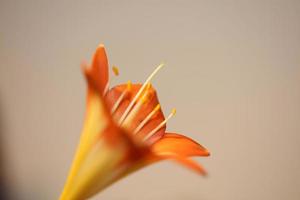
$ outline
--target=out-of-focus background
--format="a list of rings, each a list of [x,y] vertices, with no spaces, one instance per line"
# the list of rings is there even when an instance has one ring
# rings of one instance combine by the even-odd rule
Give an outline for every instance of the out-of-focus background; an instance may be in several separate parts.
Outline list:
[[[85,83],[79,67],[83,60],[89,61],[98,43],[106,44],[110,64],[120,66],[121,75],[111,81],[115,84],[129,80],[141,83],[161,61],[165,61],[167,65],[154,80],[164,112],[168,113],[174,106],[179,113],[168,123],[168,130],[183,133],[197,140],[211,151],[211,157],[197,159],[209,172],[208,177],[201,177],[171,162],[163,162],[146,168],[118,182],[92,199],[129,200],[137,199],[142,200],[164,199],[181,200],[247,200],[260,199],[269,200],[300,200],[300,20],[300,2],[296,0],[216,1],[140,1],[111,1],[107,0],[91,1],[46,1],[0,0],[0,153],[1,199],[30,200],[44,200],[57,199],[62,188],[78,141],[83,121],[85,101]]]

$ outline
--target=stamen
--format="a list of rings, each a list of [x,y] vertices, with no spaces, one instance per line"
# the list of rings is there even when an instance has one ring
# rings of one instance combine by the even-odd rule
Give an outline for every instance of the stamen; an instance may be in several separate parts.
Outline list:
[[[139,97],[147,85],[158,71],[164,66],[164,63],[163,63],[159,65],[146,80],[135,96],[134,98],[130,103],[124,112],[119,121],[119,125],[121,125],[125,119],[129,112],[132,108],[136,101]]]
[[[109,89],[109,84],[108,81],[105,87],[103,92],[103,96],[107,96],[106,95]]]
[[[128,115],[127,116],[123,123],[125,127],[126,126],[134,119],[134,118],[138,113],[142,106],[142,105],[146,103],[149,97],[149,95],[148,90],[146,90],[142,97],[139,100],[135,105]]]
[[[157,105],[146,117],[136,128],[133,133],[136,134],[141,130],[144,126],[153,116],[160,108],[160,104],[157,104]]]
[[[117,66],[113,66],[112,69],[112,70],[116,77],[117,76],[119,75],[119,70]]]
[[[121,94],[113,106],[111,110],[112,115],[117,109],[124,98],[127,92],[129,92],[131,90],[132,84],[130,80],[127,82],[127,86],[126,88]]]
[[[155,128],[149,133],[144,137],[143,141],[146,141],[147,140],[152,136],[167,123],[168,120],[173,117],[176,113],[176,109],[175,108],[173,109],[172,110],[168,117]]]

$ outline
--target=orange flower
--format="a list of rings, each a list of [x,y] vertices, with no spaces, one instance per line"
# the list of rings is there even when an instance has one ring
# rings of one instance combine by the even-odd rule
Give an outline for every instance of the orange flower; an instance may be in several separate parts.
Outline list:
[[[175,113],[175,109],[165,118],[160,107],[155,89],[151,86],[150,81],[163,65],[159,65],[155,70],[143,84],[132,84],[130,81],[126,84],[119,85],[109,89],[108,63],[106,53],[103,45],[100,45],[95,53],[91,67],[83,66],[83,71],[87,81],[87,95],[86,116],[80,141],[70,172],[60,199],[63,200],[82,200],[90,197],[119,179],[143,167],[161,160],[171,159],[201,174],[206,174],[201,166],[189,158],[192,156],[208,156],[209,152],[201,145],[189,138],[179,134],[166,132],[166,123]],[[118,75],[119,73],[117,68],[113,67],[114,74]]]

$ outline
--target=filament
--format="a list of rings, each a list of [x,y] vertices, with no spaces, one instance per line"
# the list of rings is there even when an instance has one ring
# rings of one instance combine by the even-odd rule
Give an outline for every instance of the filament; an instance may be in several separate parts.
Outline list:
[[[143,95],[136,104],[135,104],[133,108],[127,116],[125,120],[123,122],[124,125],[129,124],[138,113],[142,106],[147,101],[149,96],[148,87],[147,88],[147,89]]]
[[[107,96],[106,95],[109,89],[109,83],[108,81],[103,91],[103,96]]]
[[[130,91],[132,86],[131,81],[129,81],[127,82],[127,86],[126,88],[121,94],[113,106],[111,110],[112,115],[115,111],[116,111],[120,104],[123,100],[128,91]]]
[[[141,130],[144,126],[153,116],[160,108],[160,104],[157,104],[157,105],[146,117],[136,128],[133,133],[136,134]]]
[[[135,96],[126,109],[121,117],[119,121],[119,125],[121,125],[127,116],[129,112],[143,91],[144,89],[154,76],[164,65],[163,63],[159,65],[146,80]]]
[[[145,141],[147,140],[152,136],[167,123],[167,121],[173,117],[176,113],[176,109],[175,108],[173,109],[172,110],[168,117],[155,128],[149,133],[145,136],[143,140]]]

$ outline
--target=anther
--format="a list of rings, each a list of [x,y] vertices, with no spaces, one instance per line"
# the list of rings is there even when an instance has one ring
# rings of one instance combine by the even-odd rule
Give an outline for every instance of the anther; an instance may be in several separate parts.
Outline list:
[[[118,76],[119,74],[119,70],[117,66],[113,66],[112,69],[113,72],[115,76]]]
[[[145,88],[146,91],[150,89],[152,85],[151,85],[150,81],[146,86],[146,90]]]

